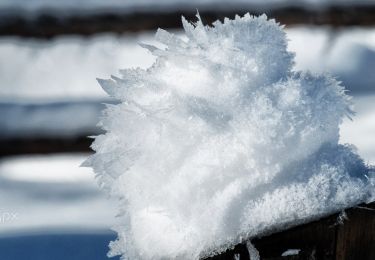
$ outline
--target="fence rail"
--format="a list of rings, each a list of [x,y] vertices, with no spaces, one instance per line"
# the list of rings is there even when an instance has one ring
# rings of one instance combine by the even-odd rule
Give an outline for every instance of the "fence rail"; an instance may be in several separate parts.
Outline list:
[[[62,11],[54,10],[41,10],[31,13],[25,10],[16,9],[0,11],[0,36],[13,36],[43,38],[50,38],[62,35],[92,35],[98,33],[128,33],[149,30],[153,30],[159,27],[164,28],[181,28],[181,14],[190,19],[194,19],[196,10],[192,8],[186,8],[180,7],[175,9],[164,11],[159,8],[155,9],[149,8],[143,11],[139,10],[132,12],[128,10],[100,10],[89,12],[76,10],[69,12],[69,10]],[[275,18],[283,24],[290,25],[306,24],[317,25],[329,25],[337,27],[346,26],[375,26],[375,5],[366,5],[362,4],[346,5],[340,5],[332,5],[316,8],[309,6],[300,5],[290,6],[274,6],[272,7],[248,5],[232,7],[219,6],[214,10],[207,7],[199,10],[202,17],[206,23],[211,23],[216,20],[221,20],[225,17],[234,17],[235,14],[243,14],[247,12],[256,15],[265,13],[270,17]]]
[[[326,260],[371,260],[375,259],[375,202],[368,204],[364,204],[346,210],[346,217],[344,218],[339,214],[335,214],[317,221],[298,226],[284,231],[260,238],[251,241],[259,251],[262,260],[309,260],[313,259]],[[239,244],[234,248],[216,256],[205,259],[208,260],[221,260],[228,259],[251,260],[245,244]],[[298,255],[282,256],[282,253],[289,249],[296,249],[300,250]]]

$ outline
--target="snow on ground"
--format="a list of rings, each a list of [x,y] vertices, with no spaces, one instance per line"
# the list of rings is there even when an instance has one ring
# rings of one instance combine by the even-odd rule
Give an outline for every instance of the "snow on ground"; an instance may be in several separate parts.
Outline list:
[[[99,190],[94,179],[94,175],[90,169],[78,167],[87,155],[83,154],[73,155],[67,155],[39,156],[23,156],[4,159],[0,160],[0,225],[1,229],[0,236],[12,234],[21,234],[33,232],[39,233],[52,231],[57,232],[63,232],[74,231],[74,233],[100,232],[107,231],[114,223],[115,207]]]
[[[296,53],[296,69],[309,70],[317,72],[328,72],[335,76],[338,80],[342,81],[344,86],[349,90],[351,95],[368,94],[368,92],[375,92],[375,75],[372,70],[375,66],[375,29],[364,29],[358,28],[335,30],[325,27],[296,27],[287,30],[289,41],[289,49]]]
[[[352,146],[339,144],[339,126],[345,117],[352,117],[350,100],[340,82],[327,75],[294,70],[294,55],[288,51],[285,32],[274,22],[263,16],[254,18],[247,14],[243,17],[215,23],[213,28],[204,26],[200,20],[194,25],[182,19],[186,37],[182,38],[159,29],[155,38],[168,48],[159,48],[152,45],[142,45],[158,58],[150,69],[126,69],[117,77],[99,81],[108,95],[122,102],[106,109],[101,124],[106,133],[96,138],[92,148],[97,152],[84,163],[94,169],[100,185],[116,201],[121,201],[117,227],[118,239],[111,244],[110,255],[122,255],[123,259],[195,259],[223,251],[244,240],[319,218],[375,198],[374,186],[375,174],[356,153]]]
[[[349,143],[353,144],[358,148],[358,152],[365,161],[367,163],[371,165],[375,165],[375,94],[370,96],[356,97],[354,100],[354,106],[357,113],[353,121],[348,119],[344,120],[344,123],[342,124],[340,133],[341,137],[341,143]]]
[[[0,134],[0,138],[31,137],[71,137],[98,133],[96,126],[100,113],[103,108],[102,102],[110,103],[103,90],[99,87],[95,77],[105,77],[111,73],[116,74],[116,69],[134,66],[148,67],[154,59],[148,53],[137,44],[141,41],[147,41],[151,36],[147,34],[118,37],[111,35],[104,35],[91,38],[71,37],[64,37],[49,42],[31,39],[5,38],[0,38]]]
[[[50,41],[27,39],[22,39],[11,37],[0,38],[0,102],[43,102],[85,100],[96,100],[105,98],[104,92],[97,86],[96,77],[105,77],[109,74],[116,74],[118,69],[134,66],[145,67],[151,65],[153,58],[147,55],[147,51],[141,48],[138,43],[150,39],[151,35],[147,34],[119,37],[108,35],[103,35],[90,38],[76,37],[63,37]]]

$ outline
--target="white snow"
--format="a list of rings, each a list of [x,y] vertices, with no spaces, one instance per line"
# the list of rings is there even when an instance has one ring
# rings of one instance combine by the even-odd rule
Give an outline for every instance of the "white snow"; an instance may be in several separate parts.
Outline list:
[[[120,37],[112,35],[104,35],[91,38],[75,37],[66,37],[58,38],[49,42],[31,39],[5,38],[0,39],[0,84],[0,139],[9,138],[46,137],[72,137],[99,133],[96,126],[100,113],[103,108],[102,101],[110,102],[103,90],[97,87],[96,77],[108,75],[119,67],[141,66],[145,67],[151,65],[154,58],[138,45],[139,41],[151,39],[151,35],[145,34]]]
[[[147,34],[119,37],[112,35],[104,35],[91,38],[75,37],[63,37],[50,41],[46,41],[31,39],[22,39],[7,37],[0,39],[0,73],[1,77],[0,102],[24,102],[28,103],[81,100],[96,100],[105,98],[105,94],[102,89],[96,87],[96,77],[103,77],[111,73],[115,73],[118,68],[127,68],[131,66],[150,66],[154,59],[143,49],[137,43],[150,39],[151,35]]]
[[[0,236],[32,232],[45,232],[49,230],[65,232],[70,229],[79,232],[96,232],[107,230],[115,224],[114,216],[115,212],[115,205],[106,199],[97,186],[91,169],[78,167],[87,154],[63,154],[59,155],[42,156],[38,155],[13,157],[0,160],[0,217],[7,214],[16,216],[0,223],[1,227]]]
[[[375,77],[372,68],[375,67],[375,29],[368,29],[358,28],[342,30],[337,30],[327,27],[298,27],[288,29],[288,37],[290,40],[289,49],[296,53],[296,68],[303,70],[308,70],[316,72],[321,72],[328,71],[338,79],[343,82],[351,94],[367,94],[375,91]]]
[[[46,183],[55,183],[64,182],[68,183],[72,182],[75,183],[83,182],[83,183],[92,181],[92,171],[88,168],[78,168],[84,155],[76,156],[78,155],[65,155],[63,156],[43,156],[21,157],[15,157],[2,161],[0,165],[0,173],[1,177],[13,181],[35,182]]]
[[[128,69],[121,71],[121,76],[99,81],[108,94],[122,103],[106,108],[101,124],[106,133],[97,137],[93,146],[96,151],[84,164],[93,167],[101,186],[113,197],[121,200],[117,241],[112,242],[110,255],[122,255],[123,259],[194,259],[224,250],[246,239],[312,220],[374,198],[373,175],[351,146],[339,144],[339,126],[346,116],[351,116],[350,100],[338,81],[327,75],[301,72],[293,69],[294,55],[287,51],[286,33],[273,21],[267,21],[265,15],[257,18],[248,15],[216,24],[212,28],[205,26],[199,20],[194,26],[183,20],[185,37],[181,38],[160,29],[155,38],[164,44],[165,48],[143,45],[158,58],[149,69]]]
[[[353,121],[346,119],[343,123],[340,128],[340,143],[351,143],[356,145],[358,152],[367,164],[375,165],[375,95],[370,96],[366,96],[358,97],[354,98],[354,106],[356,113]]]

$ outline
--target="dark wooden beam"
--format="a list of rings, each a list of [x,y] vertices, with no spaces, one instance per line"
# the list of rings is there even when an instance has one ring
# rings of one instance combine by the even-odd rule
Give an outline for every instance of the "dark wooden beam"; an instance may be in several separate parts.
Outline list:
[[[348,210],[348,219],[344,225],[339,225],[337,228],[336,253],[336,259],[348,259],[352,260],[359,259],[375,259],[375,203],[354,209]]]
[[[93,152],[90,148],[93,139],[83,136],[82,137],[70,138],[37,138],[33,139],[21,138],[10,139],[0,140],[0,157],[20,155],[39,154],[63,153],[78,152]]]
[[[253,239],[252,242],[259,252],[262,260],[308,260],[312,259],[319,260],[371,260],[375,259],[375,202],[369,204],[365,204],[352,208],[346,210],[346,218],[340,218],[340,214],[335,214],[317,221],[302,225],[280,232],[259,238]],[[215,260],[234,259],[235,255],[239,260],[250,260],[245,243],[236,245],[236,247],[221,254],[205,259],[208,260]],[[300,249],[299,255],[291,256],[281,256],[287,249]]]
[[[98,33],[116,33],[120,34],[150,30],[154,30],[158,28],[181,28],[181,15],[185,16],[189,19],[195,20],[196,8],[180,7],[170,11],[164,11],[159,8],[135,11],[123,10],[119,9],[115,10],[100,10],[90,12],[86,11],[68,10],[61,11],[57,10],[41,10],[34,12],[19,9],[5,10],[0,10],[0,36],[13,36],[43,38],[50,38],[62,35],[84,35],[88,36]],[[229,7],[221,6],[214,10],[209,7],[202,7],[199,11],[205,23],[211,23],[216,20],[221,20],[225,17],[234,17],[235,14],[243,14],[249,12],[255,15],[266,13],[269,17],[274,18],[283,24],[290,25],[307,24],[316,25],[347,26],[375,26],[375,5],[353,4],[355,5],[342,5],[337,4],[316,8],[304,5],[285,6],[281,5],[265,6],[260,6],[248,5]]]

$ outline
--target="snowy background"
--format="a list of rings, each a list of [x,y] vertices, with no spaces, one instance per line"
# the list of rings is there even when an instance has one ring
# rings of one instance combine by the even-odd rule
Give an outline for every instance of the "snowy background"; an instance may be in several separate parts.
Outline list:
[[[154,57],[146,50],[138,46],[139,42],[155,44],[152,33],[140,33],[121,36],[105,34],[90,37],[70,36],[59,37],[49,41],[11,37],[0,37],[0,139],[40,137],[45,136],[67,138],[98,133],[97,123],[103,102],[111,102],[96,82],[96,78],[106,78],[120,68],[140,67],[145,68],[152,64]],[[24,243],[24,250],[40,257],[31,259],[49,259],[42,253],[48,246],[53,250],[61,250],[61,259],[67,259],[69,253],[69,259],[105,259],[108,241],[116,236],[109,230],[115,223],[115,205],[107,200],[97,186],[91,169],[78,167],[87,155],[81,154],[29,155],[0,158],[0,259],[25,259],[25,255],[15,252],[14,248]],[[341,143],[351,143],[357,146],[359,154],[370,164],[375,164],[375,28],[355,28],[334,30],[329,27],[317,27],[301,26],[286,29],[290,50],[296,52],[296,68],[314,71],[328,71],[344,83],[352,96],[357,114],[353,121],[347,120],[340,126]],[[53,1],[41,0],[25,1],[1,0],[0,8],[19,7],[34,10],[44,7],[63,8],[76,8],[76,1]],[[85,8],[110,7],[117,6],[129,8],[148,7],[151,1],[105,1],[85,0],[78,6]],[[196,5],[196,1],[184,1],[171,0],[157,2],[159,7],[183,4]],[[203,4],[225,3],[225,0],[206,0]],[[39,242],[40,247],[27,249],[31,244],[30,240]],[[74,247],[74,241],[81,241],[83,248]],[[288,3],[289,1],[269,0],[273,3]],[[305,0],[310,4],[317,4],[321,1]],[[87,248],[98,248],[93,253]]]
[[[108,0],[104,1],[98,0],[81,0],[77,1],[71,0],[62,1],[54,0],[0,0],[0,8],[20,8],[33,11],[37,10],[46,9],[64,10],[68,9],[75,10],[98,10],[98,8],[113,9],[122,8],[130,12],[136,10],[141,10],[153,8],[158,8],[161,10],[176,9],[176,7],[188,7],[192,8],[203,7],[207,7],[211,9],[213,4],[216,7],[227,8],[231,6],[256,5],[265,6],[269,7],[273,5],[307,5],[317,7],[323,7],[330,4],[346,4],[357,3],[364,4],[373,3],[373,0],[331,0],[327,1],[323,0],[301,0],[297,1],[289,0],[213,0],[161,0],[157,1],[149,0]]]
[[[100,112],[103,107],[101,103],[110,101],[98,84],[95,78],[105,78],[122,68],[139,67],[146,68],[152,64],[154,57],[145,49],[140,47],[138,43],[155,43],[153,39],[154,33],[118,37],[110,34],[86,38],[80,37],[63,37],[48,41],[2,37],[0,41],[0,80],[1,84],[0,93],[0,138],[40,135],[57,136],[71,136],[98,132],[96,126]],[[375,139],[372,135],[375,131],[375,72],[375,29],[370,28],[366,29],[356,28],[334,31],[327,27],[295,27],[286,30],[289,41],[289,50],[296,52],[296,68],[319,72],[328,71],[344,84],[354,98],[356,115],[354,122],[347,120],[341,127],[342,142],[348,142],[356,145],[361,155],[370,163],[375,163]]]

